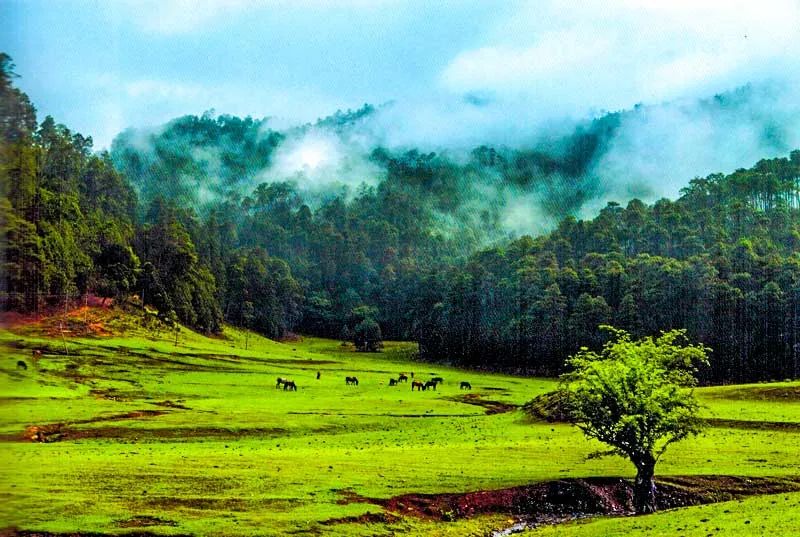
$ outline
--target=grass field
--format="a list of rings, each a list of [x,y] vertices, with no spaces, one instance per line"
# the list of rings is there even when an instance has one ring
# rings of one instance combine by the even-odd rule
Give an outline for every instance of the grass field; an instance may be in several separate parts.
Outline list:
[[[152,533],[208,535],[391,535],[397,533],[425,535],[483,535],[514,522],[505,514],[491,514],[449,522],[384,510],[376,501],[410,493],[428,494],[502,488],[567,477],[632,476],[632,467],[622,458],[589,456],[602,448],[568,425],[532,422],[513,407],[555,387],[553,380],[470,372],[410,361],[415,347],[406,343],[388,343],[381,354],[360,354],[334,341],[310,338],[284,344],[249,335],[228,328],[221,338],[207,338],[182,329],[176,346],[171,332],[149,333],[123,313],[92,310],[73,315],[72,324],[103,325],[102,335],[72,333],[63,338],[46,323],[22,325],[0,332],[0,443],[0,526],[45,532]],[[712,426],[704,434],[672,447],[656,469],[660,476],[714,475],[797,477],[800,452],[800,382],[698,389]],[[800,494],[784,493],[670,511],[647,517],[592,519],[529,530],[531,535],[765,535],[792,535],[800,525]],[[412,392],[409,384],[388,387],[388,378],[413,371],[416,378],[445,377],[437,391]],[[278,375],[296,380],[297,393],[274,389]],[[345,386],[345,375],[357,375],[360,386]],[[37,365],[30,360],[33,348],[45,350]],[[33,442],[27,437],[40,430],[48,442]],[[472,383],[472,392],[458,390],[462,379]],[[28,370],[18,369],[17,360],[25,360]]]

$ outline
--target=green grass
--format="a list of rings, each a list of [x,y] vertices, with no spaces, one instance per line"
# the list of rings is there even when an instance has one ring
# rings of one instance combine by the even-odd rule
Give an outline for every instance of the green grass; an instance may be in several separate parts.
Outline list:
[[[519,411],[487,415],[484,408],[462,402],[458,382],[466,379],[483,399],[518,405],[556,386],[553,380],[461,371],[442,366],[412,362],[413,344],[387,343],[383,353],[364,355],[333,341],[307,337],[298,342],[278,343],[250,334],[246,351],[244,333],[228,328],[222,338],[207,338],[183,329],[175,346],[169,332],[151,335],[122,314],[107,314],[106,325],[117,337],[44,337],[40,326],[0,332],[3,354],[0,360],[0,434],[3,438],[0,465],[0,525],[53,532],[84,531],[123,533],[141,529],[164,534],[241,535],[281,535],[297,532],[343,535],[469,535],[508,525],[506,517],[494,516],[444,523],[404,517],[392,522],[326,524],[332,519],[382,512],[382,508],[366,501],[347,502],[348,492],[370,498],[386,498],[405,493],[453,492],[506,487],[562,477],[632,476],[632,467],[619,457],[588,458],[601,447],[565,424],[532,423]],[[657,467],[661,475],[710,474],[797,476],[798,429],[715,427],[671,449]],[[764,399],[763,385],[698,389],[709,418],[800,423],[797,399]],[[18,438],[27,426],[67,422],[73,437],[54,443],[34,443]],[[388,378],[412,370],[418,379],[441,375],[446,383],[435,392],[412,393],[409,385],[388,387]],[[15,364],[21,358],[30,364],[31,348],[50,349],[36,366],[20,372]],[[276,376],[293,378],[300,388],[296,394],[275,389]],[[131,529],[130,520],[157,516],[159,525]],[[166,413],[127,419],[109,419],[142,410]],[[596,521],[626,529],[633,519]],[[345,386],[344,375],[358,375],[360,387]],[[800,384],[774,385],[790,393]],[[570,531],[581,531],[592,524],[571,524]]]

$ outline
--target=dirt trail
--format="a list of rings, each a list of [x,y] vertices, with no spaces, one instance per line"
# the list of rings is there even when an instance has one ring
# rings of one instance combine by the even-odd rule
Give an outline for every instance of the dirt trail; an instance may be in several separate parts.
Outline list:
[[[73,426],[93,423],[110,422],[132,419],[141,419],[169,414],[170,410],[152,410],[148,409],[132,411],[124,413],[67,422],[53,423],[41,425],[32,425],[27,427],[21,436],[15,435],[6,435],[0,436],[0,441],[17,441],[21,439],[36,442],[49,442],[88,437],[92,434],[93,429],[81,430],[72,429]]]

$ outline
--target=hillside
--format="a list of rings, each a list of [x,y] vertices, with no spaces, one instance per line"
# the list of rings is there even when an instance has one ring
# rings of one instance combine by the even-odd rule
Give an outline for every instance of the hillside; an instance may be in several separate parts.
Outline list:
[[[13,63],[2,55],[2,198],[0,202],[4,261],[0,292],[3,309],[34,314],[95,295],[122,303],[130,300],[158,311],[162,322],[180,322],[206,334],[220,334],[225,323],[278,339],[295,332],[348,340],[371,340],[360,347],[377,347],[382,338],[418,341],[422,358],[479,368],[553,375],[561,371],[565,358],[583,345],[596,348],[604,339],[597,326],[610,322],[641,336],[679,327],[714,350],[704,381],[716,383],[796,378],[800,372],[800,178],[800,152],[757,162],[752,168],[690,180],[676,200],[609,202],[594,218],[579,220],[578,215],[614,192],[598,192],[596,170],[621,126],[650,111],[641,108],[600,117],[519,148],[480,146],[459,154],[358,144],[380,110],[370,106],[278,132],[265,120],[208,115],[181,117],[152,132],[125,131],[109,152],[93,153],[92,140],[47,117],[40,123],[27,96],[14,86]],[[745,90],[704,102],[705,114],[729,119],[747,111],[753,92]],[[521,235],[507,222],[526,223],[541,235]],[[762,128],[765,118],[745,116]]]

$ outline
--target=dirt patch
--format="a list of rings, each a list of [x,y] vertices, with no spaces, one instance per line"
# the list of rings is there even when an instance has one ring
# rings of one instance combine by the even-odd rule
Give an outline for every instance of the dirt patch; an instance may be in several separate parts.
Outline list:
[[[741,498],[754,495],[773,494],[800,491],[800,477],[788,478],[778,478],[727,476],[668,476],[658,480],[659,485],[671,487],[677,490],[682,490],[701,495],[704,501],[700,503],[711,503]]]
[[[202,438],[227,439],[235,439],[247,436],[258,437],[276,437],[286,435],[288,430],[277,428],[225,429],[208,427],[198,428],[178,428],[166,427],[156,428],[102,427],[98,428],[71,430],[62,435],[61,440],[102,439],[114,439],[121,440],[125,439],[144,440],[148,439],[157,440],[176,440]]]
[[[790,432],[800,432],[800,423],[794,422],[748,421],[750,420],[740,420],[711,418],[705,420],[707,424],[713,427],[748,430],[770,430]]]
[[[99,417],[65,423],[55,423],[40,425],[33,425],[26,427],[21,436],[22,440],[47,443],[70,439],[84,438],[93,433],[93,429],[83,430],[76,430],[71,428],[76,425],[110,421],[119,421],[129,419],[138,419],[161,416],[170,412],[159,410],[138,410],[125,413]],[[0,435],[0,441],[12,441],[21,439],[15,435]]]
[[[369,512],[361,515],[336,518],[329,519],[321,522],[321,524],[326,526],[349,523],[366,524],[382,523],[387,524],[394,523],[400,520],[400,517],[391,513],[373,513]]]
[[[800,401],[800,385],[794,386],[771,386],[742,388],[723,392],[718,395],[719,398],[727,399],[746,400],[764,400],[782,402]]]
[[[630,485],[621,478],[593,478],[578,480],[562,480],[506,489],[453,494],[433,494],[427,495],[409,494],[375,502],[391,512],[428,519],[449,521],[483,514],[500,513],[511,515],[562,515],[578,513],[605,514],[623,514],[632,508],[632,494]]]
[[[163,537],[162,534],[145,531],[136,531],[110,534],[93,532],[68,532],[60,533],[29,530],[21,530],[14,528],[8,528],[4,529],[0,529],[0,537]],[[192,537],[187,534],[171,534],[170,537]]]
[[[107,400],[120,402],[121,401],[130,401],[132,398],[119,395],[116,389],[112,388],[106,389],[90,389],[89,394],[98,399],[103,399]]]
[[[395,514],[433,520],[449,521],[484,514],[503,514],[541,523],[549,523],[596,515],[633,515],[633,491],[631,481],[620,478],[587,478],[583,479],[567,479],[505,489],[447,494],[409,494],[386,499],[368,500]],[[657,485],[657,503],[659,510],[731,500],[753,495],[800,491],[800,478],[786,479],[752,478],[731,476],[680,476],[660,479]]]
[[[184,405],[180,403],[169,400],[154,402],[151,404],[164,407],[177,409],[184,410],[191,410],[191,408]]]
[[[230,355],[214,353],[194,353],[190,354],[183,354],[182,356],[189,356],[198,358],[220,360],[234,363],[241,362],[250,362],[265,365],[275,364],[290,365],[330,365],[343,363],[341,361],[321,359],[320,360],[308,359],[275,358],[267,357],[260,358],[235,355]],[[174,355],[181,356],[179,353]]]
[[[155,533],[148,531],[133,531],[121,533],[98,533],[77,531],[62,533],[55,533],[48,531],[35,531],[10,529],[0,530],[0,537],[164,537],[159,533]],[[170,534],[170,537],[192,537],[182,532],[181,534]]]
[[[178,526],[177,522],[171,520],[167,520],[156,517],[144,515],[145,516],[138,516],[125,520],[116,521],[117,527],[124,528],[144,527],[161,526]]]
[[[520,406],[514,404],[491,400],[483,399],[480,394],[472,393],[468,394],[450,397],[448,399],[458,402],[483,407],[487,415],[491,415],[509,412],[517,409]]]
[[[38,426],[35,425],[26,427],[22,435],[23,439],[33,442],[54,442],[62,439],[62,424],[57,423]]]
[[[284,498],[267,499],[229,498],[197,497],[155,497],[144,500],[144,505],[150,508],[162,510],[190,509],[208,511],[242,512],[262,510],[268,508],[275,510],[287,510],[297,506],[302,502],[298,499]]]

